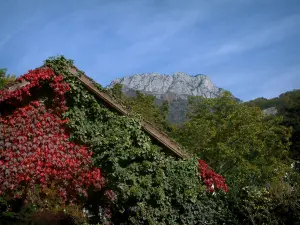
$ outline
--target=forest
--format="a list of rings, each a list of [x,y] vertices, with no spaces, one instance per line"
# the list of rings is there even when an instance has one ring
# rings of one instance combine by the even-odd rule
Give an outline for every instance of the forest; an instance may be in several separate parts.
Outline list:
[[[155,98],[137,91],[136,97],[128,97],[123,94],[121,85],[117,84],[109,90],[97,84],[98,89],[109,95],[132,113],[128,116],[119,116],[102,105],[75,79],[70,74],[69,68],[74,68],[73,61],[60,56],[45,60],[44,65],[47,69],[39,68],[28,72],[20,78],[6,73],[6,69],[0,69],[0,181],[0,224],[250,224],[300,224],[300,89],[281,94],[278,98],[270,99],[259,98],[248,102],[240,102],[227,90],[219,98],[190,97],[186,123],[172,124],[167,120],[168,102],[156,106]],[[164,132],[179,145],[189,157],[182,159],[176,159],[165,154],[141,129],[141,120],[145,120]],[[16,79],[24,79],[30,83],[29,88],[21,93],[9,93],[3,88]],[[278,111],[276,115],[265,114],[263,110],[275,106]],[[42,100],[33,98],[36,93],[42,94]],[[13,97],[13,102],[5,100]],[[45,147],[45,141],[51,148]]]

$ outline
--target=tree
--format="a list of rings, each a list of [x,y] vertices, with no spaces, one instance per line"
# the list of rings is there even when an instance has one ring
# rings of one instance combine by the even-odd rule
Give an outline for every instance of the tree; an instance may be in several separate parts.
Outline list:
[[[188,115],[188,122],[174,131],[173,136],[189,151],[196,154],[218,172],[226,177],[229,183],[233,183],[237,182],[241,185],[245,185],[250,183],[260,185],[274,177],[283,175],[287,166],[285,163],[287,159],[287,153],[289,145],[290,130],[279,124],[283,121],[280,117],[267,118],[259,108],[247,106],[236,101],[229,92],[225,92],[220,98],[208,99],[200,97],[194,97],[190,98],[190,107]]]
[[[300,114],[300,90],[294,90],[282,94],[278,97],[270,99],[260,98],[255,99],[244,104],[257,106],[262,109],[266,109],[272,107],[276,107],[277,111],[278,111],[277,115],[283,116],[282,124],[287,127],[291,127],[293,128],[291,140],[290,154],[289,154],[292,159],[296,160],[296,167],[300,172]]]
[[[190,98],[190,106],[188,116],[189,120],[184,124],[174,130],[173,135],[187,150],[203,159],[213,168],[219,173],[225,177],[229,186],[229,193],[220,201],[228,207],[228,211],[226,221],[230,220],[232,224],[285,224],[293,218],[299,218],[299,196],[298,191],[291,186],[290,179],[295,173],[291,170],[290,165],[292,161],[288,158],[289,140],[291,133],[291,129],[282,125],[283,121],[282,117],[265,115],[260,108],[246,104],[237,102],[229,92],[224,92],[221,97],[213,99],[207,99],[199,97],[194,97]],[[293,181],[295,186],[299,184]],[[288,199],[284,202],[282,199]]]
[[[300,90],[292,92],[290,92],[285,94],[286,98],[284,99],[286,99],[285,103],[282,108],[279,109],[279,114],[283,115],[284,121],[283,119],[283,124],[288,127],[292,127],[293,128],[291,140],[292,144],[290,150],[290,156],[295,160],[297,161],[296,166],[299,172],[300,172]]]
[[[136,91],[136,97],[127,97],[122,91],[122,84],[115,84],[112,88],[108,90],[109,94],[114,97],[117,101],[121,103],[130,111],[141,116],[144,120],[165,131],[170,130],[170,125],[167,120],[168,114],[168,102],[164,101],[160,106],[155,104],[155,96],[147,95],[139,91]]]
[[[6,84],[15,80],[16,78],[16,76],[14,75],[6,74],[7,70],[8,69],[0,69],[0,89],[2,89]]]

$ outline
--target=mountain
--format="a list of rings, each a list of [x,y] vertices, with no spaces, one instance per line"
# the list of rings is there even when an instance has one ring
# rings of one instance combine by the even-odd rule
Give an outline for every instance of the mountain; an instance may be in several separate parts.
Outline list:
[[[223,89],[216,87],[210,79],[206,75],[201,75],[191,76],[185,73],[181,72],[177,72],[172,75],[168,75],[156,73],[150,73],[138,74],[117,79],[113,80],[109,86],[110,87],[114,86],[117,83],[122,84],[123,88],[123,92],[128,96],[134,97],[137,91],[139,91],[146,94],[156,96],[156,104],[162,104],[163,101],[169,101],[169,113],[168,118],[170,122],[175,123],[181,122],[185,121],[185,114],[187,110],[188,106],[188,96],[202,96],[208,98],[213,98],[218,96],[222,93]]]

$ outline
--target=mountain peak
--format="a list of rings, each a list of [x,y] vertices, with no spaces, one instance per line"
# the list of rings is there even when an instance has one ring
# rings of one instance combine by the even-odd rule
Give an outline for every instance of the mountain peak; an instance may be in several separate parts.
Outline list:
[[[176,72],[170,76],[170,75],[155,73],[149,73],[137,74],[116,79],[110,84],[110,87],[117,83],[123,84],[124,89],[129,89],[138,90],[142,92],[156,96],[158,98],[164,98],[164,95],[172,94],[177,98],[187,99],[188,96],[201,96],[209,98],[217,97],[223,90],[217,87],[213,83],[207,76],[200,74],[193,76],[191,76],[183,72]]]
[[[182,122],[186,120],[186,113],[188,109],[188,96],[202,96],[207,98],[211,98],[218,97],[223,91],[223,89],[216,87],[211,80],[207,76],[200,74],[194,75],[196,76],[191,76],[183,72],[176,72],[172,75],[163,74],[155,73],[149,73],[137,74],[116,79],[108,86],[111,87],[118,83],[123,85],[123,92],[128,96],[135,96],[137,90],[143,93],[155,96],[156,100],[155,99],[156,104],[162,104],[166,99],[169,103],[169,109],[168,120],[173,123],[178,123]]]

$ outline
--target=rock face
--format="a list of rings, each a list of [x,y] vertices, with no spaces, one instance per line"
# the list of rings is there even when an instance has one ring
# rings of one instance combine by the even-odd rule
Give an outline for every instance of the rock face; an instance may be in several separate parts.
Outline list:
[[[167,75],[163,75],[156,73],[151,73],[139,74],[122,78],[119,78],[113,81],[110,86],[112,86],[116,83],[123,84],[124,88],[128,88],[136,90],[156,96],[158,98],[164,97],[168,95],[185,99],[189,96],[203,96],[208,98],[217,97],[221,92],[223,90],[215,86],[212,82],[207,76],[203,75],[190,76],[182,72],[178,72],[173,74],[172,76]]]
[[[134,96],[134,90],[140,91],[146,94],[154,95],[157,99],[156,103],[159,104],[166,99],[169,103],[169,118],[170,122],[174,122],[176,123],[185,121],[185,114],[187,110],[188,104],[188,96],[202,96],[208,98],[213,98],[218,96],[222,93],[223,89],[216,87],[208,77],[204,75],[191,76],[181,72],[172,74],[172,76],[163,74],[153,73],[138,74],[131,76],[119,78],[111,82],[110,87],[117,83],[122,84],[124,93],[130,96]]]
[[[264,109],[263,112],[267,115],[276,115],[278,113],[278,109],[277,111],[276,107],[269,107],[271,108]]]

